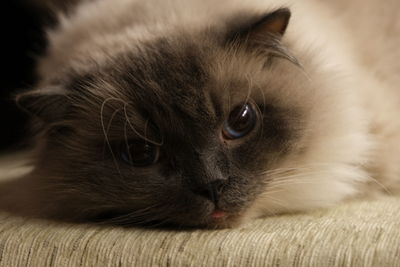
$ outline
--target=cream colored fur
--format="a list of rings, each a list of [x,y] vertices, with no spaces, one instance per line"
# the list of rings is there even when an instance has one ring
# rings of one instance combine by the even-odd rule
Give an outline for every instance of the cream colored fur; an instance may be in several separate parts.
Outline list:
[[[289,85],[287,91],[279,92],[264,88],[266,94],[279,95],[278,100],[288,105],[302,106],[309,116],[304,144],[305,149],[300,153],[292,155],[266,174],[266,179],[272,180],[248,212],[247,218],[290,211],[297,211],[330,206],[345,199],[387,191],[393,192],[400,191],[400,48],[400,21],[397,17],[400,12],[400,2],[396,0],[382,2],[375,0],[338,0],[332,1],[304,0],[292,1],[266,0],[225,0],[221,1],[201,0],[100,0],[87,2],[78,7],[76,14],[69,17],[62,17],[62,25],[49,33],[50,43],[49,54],[41,61],[40,70],[44,84],[61,77],[65,66],[81,69],[107,58],[108,54],[131,49],[130,43],[153,38],[158,33],[169,33],[181,28],[195,29],[209,25],[216,25],[229,15],[246,10],[262,12],[271,11],[278,7],[289,6],[293,15],[283,42],[302,65],[303,70],[285,62],[281,62],[269,75],[283,78]],[[254,80],[263,79],[252,64],[243,57],[243,69],[232,69],[223,64],[226,60],[222,52],[219,62],[213,66],[217,78],[229,75],[252,75]],[[296,68],[290,82],[282,73],[288,68]]]

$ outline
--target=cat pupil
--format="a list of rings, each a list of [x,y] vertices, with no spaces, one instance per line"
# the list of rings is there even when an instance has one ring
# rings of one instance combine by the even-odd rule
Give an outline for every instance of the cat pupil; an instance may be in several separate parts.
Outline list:
[[[127,163],[133,166],[138,167],[145,167],[156,163],[158,159],[159,149],[158,147],[143,140],[132,140],[127,143],[129,144],[123,143],[122,145],[121,154],[121,158]]]
[[[227,139],[235,139],[243,137],[249,133],[255,127],[256,121],[256,114],[254,109],[252,105],[248,103],[238,106],[232,110],[228,118],[225,122],[223,128],[223,136]]]

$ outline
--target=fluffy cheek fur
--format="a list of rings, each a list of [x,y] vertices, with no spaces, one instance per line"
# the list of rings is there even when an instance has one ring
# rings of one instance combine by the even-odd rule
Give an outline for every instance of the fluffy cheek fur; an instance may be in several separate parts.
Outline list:
[[[283,75],[284,70],[278,68],[275,74],[285,80],[287,88],[297,88],[289,93],[292,97],[280,100],[287,104],[297,98],[297,105],[303,106],[307,113],[307,120],[304,126],[304,135],[298,142],[299,149],[289,155],[266,172],[264,178],[266,182],[265,190],[256,200],[247,213],[247,219],[267,215],[272,215],[287,212],[300,211],[332,206],[340,201],[356,196],[370,178],[364,169],[369,160],[369,152],[374,147],[369,134],[366,114],[362,113],[361,100],[356,98],[349,86],[359,86],[335,69],[323,68],[317,63],[319,62],[305,61],[304,69],[287,76]],[[304,75],[313,78],[304,80]]]

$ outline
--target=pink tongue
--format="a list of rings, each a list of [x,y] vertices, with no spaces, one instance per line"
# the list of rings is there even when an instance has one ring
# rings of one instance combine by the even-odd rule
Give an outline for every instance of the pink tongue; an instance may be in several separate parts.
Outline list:
[[[221,210],[215,210],[211,215],[212,218],[217,219],[221,218],[226,216],[226,212],[225,212]]]

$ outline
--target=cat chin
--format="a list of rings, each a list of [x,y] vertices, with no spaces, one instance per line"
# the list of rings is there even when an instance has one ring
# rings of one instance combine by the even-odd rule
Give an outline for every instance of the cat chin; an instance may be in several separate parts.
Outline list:
[[[247,217],[242,214],[243,213],[239,214],[235,213],[237,214],[230,214],[224,217],[225,218],[213,219],[207,219],[207,222],[203,224],[199,225],[193,225],[196,227],[202,227],[208,229],[225,229],[236,228],[241,226],[247,222],[248,222]]]

